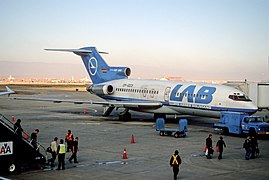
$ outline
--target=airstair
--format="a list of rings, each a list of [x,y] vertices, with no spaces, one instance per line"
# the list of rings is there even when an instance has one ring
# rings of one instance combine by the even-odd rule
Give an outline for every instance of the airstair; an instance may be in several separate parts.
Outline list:
[[[17,132],[18,130],[11,121],[1,114],[0,115],[0,170],[7,170],[13,173],[15,170],[19,170],[23,168],[29,168],[37,166],[41,166],[45,164],[47,158],[47,154],[46,150],[42,145],[37,142],[36,146],[33,146],[29,136],[26,132]]]

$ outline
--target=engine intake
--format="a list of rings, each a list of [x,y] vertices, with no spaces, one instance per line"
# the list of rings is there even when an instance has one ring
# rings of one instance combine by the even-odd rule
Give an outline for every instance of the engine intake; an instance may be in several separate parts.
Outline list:
[[[87,91],[93,94],[102,95],[110,95],[114,93],[114,89],[112,85],[90,85],[92,86],[87,87]]]

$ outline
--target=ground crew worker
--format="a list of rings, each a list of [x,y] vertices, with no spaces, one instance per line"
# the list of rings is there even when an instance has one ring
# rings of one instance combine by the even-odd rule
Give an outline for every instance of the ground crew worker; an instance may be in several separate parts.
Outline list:
[[[217,143],[216,146],[216,148],[217,146],[219,150],[219,154],[218,158],[219,160],[222,159],[223,147],[226,147],[226,145],[224,141],[223,142],[223,138],[221,135],[220,138]]]
[[[72,155],[69,159],[69,162],[72,163],[72,159],[74,159],[74,163],[78,163],[77,158],[78,144],[78,136],[77,138],[76,136],[75,141],[72,142]]]
[[[176,150],[170,160],[170,166],[173,167],[174,179],[175,180],[177,179],[177,176],[179,172],[179,166],[181,163],[181,157],[177,154],[179,153],[178,150]]]
[[[72,150],[72,145],[73,139],[74,141],[73,135],[71,131],[72,130],[68,130],[68,134],[67,132],[65,140],[67,144],[67,152],[69,152],[69,150]]]
[[[57,149],[58,159],[58,168],[55,170],[60,170],[61,168],[62,165],[62,170],[65,170],[65,159],[66,147],[64,143],[64,141],[65,140],[61,139]]]

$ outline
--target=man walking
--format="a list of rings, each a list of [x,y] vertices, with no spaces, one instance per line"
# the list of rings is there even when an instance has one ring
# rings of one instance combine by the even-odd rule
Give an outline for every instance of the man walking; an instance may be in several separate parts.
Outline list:
[[[75,141],[72,142],[72,155],[69,159],[69,162],[72,163],[72,159],[74,159],[74,163],[78,163],[77,158],[78,144],[78,136],[77,138],[76,136]]]
[[[173,167],[174,179],[175,180],[177,179],[177,176],[179,172],[179,166],[181,163],[181,157],[177,154],[179,153],[177,149],[172,156],[170,160],[170,166]]]
[[[222,159],[223,147],[227,148],[226,147],[226,145],[224,141],[222,136],[220,136],[220,138],[217,143],[216,146],[216,148],[217,146],[219,150],[219,154],[218,158],[219,160]]]
[[[52,167],[56,166],[54,164],[57,154],[57,142],[58,138],[56,136],[53,141],[52,141],[50,145],[51,149],[52,158],[47,161],[50,162],[51,162],[51,167]]]
[[[208,151],[208,154],[206,155],[207,159],[211,159],[213,155],[214,149],[213,151],[212,144],[212,134],[209,134],[208,138],[206,140],[206,147]]]
[[[246,154],[245,155],[245,159],[248,160],[249,160],[251,152],[251,143],[250,136],[248,136],[243,145],[243,148],[245,148]]]
[[[39,132],[39,129],[35,129],[35,130],[31,135],[31,143],[36,150],[38,150],[39,146],[38,148],[37,136]]]
[[[14,131],[16,135],[17,133],[18,138],[21,139],[22,138],[22,134],[23,130],[20,123],[21,123],[21,119],[17,119],[16,123],[14,125]]]

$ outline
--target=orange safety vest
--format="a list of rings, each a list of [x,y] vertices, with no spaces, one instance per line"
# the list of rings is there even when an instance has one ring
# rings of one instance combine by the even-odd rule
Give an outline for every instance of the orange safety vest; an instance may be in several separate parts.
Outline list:
[[[66,134],[66,137],[67,141],[72,141],[72,133],[68,134]]]

